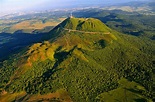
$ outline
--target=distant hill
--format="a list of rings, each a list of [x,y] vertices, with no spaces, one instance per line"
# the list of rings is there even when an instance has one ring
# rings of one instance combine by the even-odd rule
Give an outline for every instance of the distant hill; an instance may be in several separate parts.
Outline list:
[[[154,84],[154,73],[153,73],[155,61],[155,45],[151,42],[146,42],[137,37],[129,35],[125,35],[111,29],[104,24],[100,20],[93,18],[76,18],[68,18],[58,25],[45,36],[45,41],[41,43],[36,43],[26,48],[17,54],[12,55],[9,59],[1,63],[0,64],[0,84],[1,95],[0,96],[0,101],[4,102],[11,101],[45,101],[68,102],[91,102],[104,101],[108,102],[127,101],[132,102],[137,101],[141,101],[143,102],[148,101],[153,102],[154,98],[154,90],[153,92]]]
[[[154,1],[151,1],[147,0],[149,1],[132,1],[127,3],[117,4],[119,5],[114,5],[106,7],[104,8],[107,10],[120,10],[129,12],[133,12],[146,13],[151,13],[155,11],[154,3],[155,3]]]
[[[40,16],[36,14],[32,15],[30,15],[28,14],[23,17],[24,16],[16,16],[11,18],[3,17],[6,19],[0,19],[0,33],[9,33],[13,34],[19,31],[23,31],[20,33],[26,33],[33,34],[44,33],[48,32],[54,27],[60,23],[65,19],[66,19],[66,17],[62,18],[60,17],[62,16],[56,17],[54,16],[50,17],[48,17],[52,15],[50,15],[46,17],[39,17],[42,15],[48,15],[48,13],[44,13],[46,14],[40,14]]]

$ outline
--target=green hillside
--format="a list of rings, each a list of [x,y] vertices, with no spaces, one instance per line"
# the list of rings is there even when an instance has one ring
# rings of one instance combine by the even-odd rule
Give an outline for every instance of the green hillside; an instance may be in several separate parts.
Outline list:
[[[111,31],[108,27],[99,20],[98,19],[90,18],[68,18],[58,26],[68,29],[76,30],[87,31],[87,32],[89,31],[92,32],[90,31],[95,32],[107,32]]]
[[[41,43],[37,43],[24,49],[23,51],[13,56],[9,59],[5,61],[0,64],[0,80],[0,91],[1,89],[0,101],[4,102],[15,101],[23,101],[37,102],[39,101],[60,102],[118,102],[116,101],[125,102],[144,102],[148,101],[153,102],[154,97],[154,75],[155,53],[155,44],[151,42],[146,42],[136,37],[128,35],[124,35],[109,28],[98,20],[93,18],[68,18],[54,28],[45,38],[50,40]]]
[[[114,101],[119,100],[121,102],[151,102],[151,100],[148,100],[147,97],[143,96],[142,93],[142,92],[146,91],[145,88],[138,84],[134,82],[131,82],[125,79],[121,79],[120,81],[119,79],[119,86],[118,88],[108,92],[105,92],[101,94],[97,97],[99,99],[97,100],[108,102],[116,102]]]

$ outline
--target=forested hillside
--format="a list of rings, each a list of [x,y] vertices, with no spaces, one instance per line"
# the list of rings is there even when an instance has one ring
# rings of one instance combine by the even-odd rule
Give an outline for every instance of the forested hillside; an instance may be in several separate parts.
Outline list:
[[[99,20],[94,18],[76,18],[68,18],[61,23],[48,33],[45,37],[46,40],[41,43],[36,43],[32,45],[27,47],[20,52],[11,56],[8,60],[3,61],[0,65],[0,80],[0,90],[1,92],[0,99],[2,102],[17,101],[34,102],[43,101],[66,102],[108,102],[118,102],[116,101],[125,102],[153,102],[155,98],[154,88],[155,74],[154,76],[155,64],[155,44],[151,41],[146,41],[136,36],[126,35],[116,31],[108,27]]]

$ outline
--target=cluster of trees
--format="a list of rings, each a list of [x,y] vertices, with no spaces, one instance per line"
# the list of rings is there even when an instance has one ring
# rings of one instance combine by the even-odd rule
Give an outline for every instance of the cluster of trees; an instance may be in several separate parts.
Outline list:
[[[143,92],[144,96],[151,98],[155,97],[154,96],[154,91],[153,93],[154,87],[154,83],[153,85],[154,79],[153,80],[154,75],[153,73],[154,67],[155,67],[153,63],[154,57],[153,49],[155,48],[154,45],[151,49],[149,46],[143,46],[146,44],[141,44],[143,45],[138,44],[133,46],[133,44],[131,48],[125,46],[131,46],[130,44],[126,43],[123,45],[121,44],[117,45],[116,43],[112,45],[114,46],[112,47],[110,46],[100,50],[92,52],[89,53],[90,56],[99,63],[109,69],[106,69],[113,73],[117,74],[118,78],[124,77],[131,81],[134,81],[142,85],[146,88],[147,92]],[[134,46],[136,46],[139,45],[139,49],[135,49]],[[141,49],[142,45],[144,49]],[[151,51],[146,51],[146,49],[149,50]],[[138,48],[137,46],[136,48]]]
[[[43,86],[43,82],[46,82],[47,78],[46,80],[46,75],[43,74],[47,72],[47,71],[51,72],[48,74],[52,75],[53,68],[54,62],[53,62],[50,60],[46,60],[42,62],[38,62],[40,61],[34,63],[31,69],[30,69],[18,78],[13,80],[12,81],[10,85],[6,87],[6,91],[7,90],[10,92],[22,91],[23,90],[27,91],[27,93],[38,93],[41,89],[42,88],[39,88]]]
[[[16,64],[15,60],[6,60],[1,63],[0,64],[0,90],[2,87],[2,89],[6,86],[7,82],[8,84],[10,80],[10,76],[12,76],[17,68],[15,62]]]

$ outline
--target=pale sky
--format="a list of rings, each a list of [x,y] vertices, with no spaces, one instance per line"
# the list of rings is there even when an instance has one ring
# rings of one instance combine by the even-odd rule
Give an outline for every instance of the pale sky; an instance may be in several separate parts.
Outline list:
[[[102,5],[110,4],[126,2],[131,1],[139,1],[137,0],[0,0],[0,16],[6,14],[10,13],[17,12],[25,10],[45,10],[57,8],[61,8],[65,7],[64,8],[77,6],[84,5],[82,6],[87,5],[91,5],[104,4]]]

